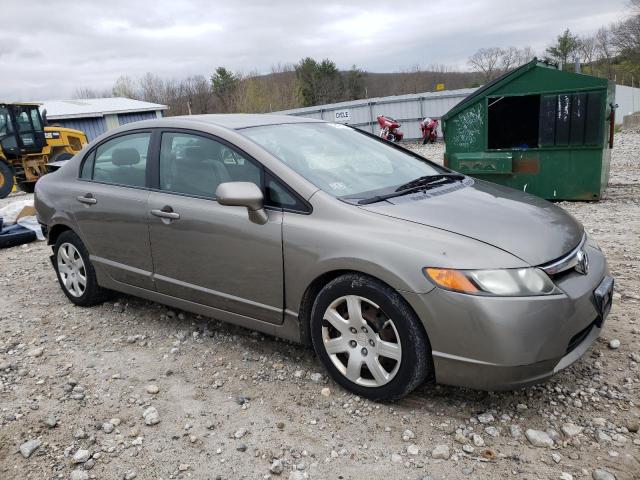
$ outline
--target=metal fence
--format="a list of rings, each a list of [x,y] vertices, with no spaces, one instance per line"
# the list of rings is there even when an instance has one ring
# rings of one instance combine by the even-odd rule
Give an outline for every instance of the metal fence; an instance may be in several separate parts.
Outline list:
[[[380,131],[376,119],[379,114],[391,117],[401,122],[401,130],[407,139],[414,139],[422,137],[418,123],[426,117],[438,119],[454,106],[476,90],[472,88],[455,90],[373,98],[281,111],[276,113],[300,116],[344,123],[376,134]],[[442,135],[439,128],[438,135]]]

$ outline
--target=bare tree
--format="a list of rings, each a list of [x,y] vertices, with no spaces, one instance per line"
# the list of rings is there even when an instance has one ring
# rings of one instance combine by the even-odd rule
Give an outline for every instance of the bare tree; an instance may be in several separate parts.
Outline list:
[[[182,106],[186,111],[185,113],[201,114],[208,113],[213,106],[213,94],[210,82],[202,75],[189,77],[181,82],[179,87]]]
[[[113,96],[112,91],[108,90],[99,90],[87,87],[77,87],[74,91],[72,95],[72,99],[81,99],[104,98],[111,97]]]
[[[142,95],[142,99],[149,102],[158,103],[166,102],[167,100],[165,93],[165,81],[157,75],[147,72],[139,81],[139,83]]]
[[[485,82],[489,82],[498,76],[500,72],[500,63],[503,53],[502,49],[495,47],[489,48],[481,48],[468,59],[468,63],[472,69],[481,73],[482,73]]]
[[[640,13],[629,18],[614,25],[611,29],[611,43],[620,53],[631,53],[640,50]]]
[[[594,66],[593,64],[596,57],[597,49],[597,44],[595,36],[591,35],[592,36],[584,36],[579,39],[578,49],[584,63],[588,63],[590,68],[590,72],[593,76],[594,70]]]
[[[501,49],[501,53],[499,59],[499,63],[500,69],[504,72],[508,71],[520,65],[520,50],[516,47],[512,46],[504,49]]]
[[[506,48],[493,47],[489,48],[482,48],[469,58],[468,62],[472,69],[482,74],[485,82],[491,81],[500,75],[528,62],[533,59],[535,55],[531,47],[517,48],[519,47],[511,46]]]
[[[118,78],[115,83],[112,90],[112,95],[115,97],[122,97],[134,99],[140,99],[140,94],[135,85],[134,81],[130,77],[123,75]]]
[[[536,54],[534,50],[529,46],[525,46],[519,50],[518,64],[523,64],[529,62],[535,58]]]
[[[610,28],[611,32],[611,42],[618,55],[617,62],[620,64],[622,71],[630,74],[632,79],[636,76],[640,75],[640,0],[632,0],[631,4],[633,12],[631,16],[626,19],[615,24]]]

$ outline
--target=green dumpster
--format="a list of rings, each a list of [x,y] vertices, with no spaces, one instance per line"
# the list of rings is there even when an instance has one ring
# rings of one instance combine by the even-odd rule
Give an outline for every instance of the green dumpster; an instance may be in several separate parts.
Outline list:
[[[605,79],[558,70],[555,66],[534,59],[482,87],[453,108],[441,118],[446,144],[445,165],[454,170],[482,179],[525,191],[550,200],[599,200],[604,193],[608,182],[614,123],[614,84]]]

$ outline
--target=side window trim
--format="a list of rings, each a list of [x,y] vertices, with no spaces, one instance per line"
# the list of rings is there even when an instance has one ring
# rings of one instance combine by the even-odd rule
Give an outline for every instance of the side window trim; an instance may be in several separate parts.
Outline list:
[[[149,189],[149,167],[150,163],[156,163],[153,155],[155,151],[152,146],[156,132],[160,129],[155,128],[147,129],[141,129],[129,130],[107,137],[91,148],[83,157],[78,169],[77,180],[130,188]],[[95,159],[95,155],[99,147],[108,142],[117,138],[124,136],[144,133],[149,133],[150,137],[145,168],[145,186],[141,187],[94,180]],[[82,176],[84,165],[92,157],[93,164],[90,177],[86,178]]]
[[[307,215],[312,213],[312,206],[296,192],[285,182],[276,175],[264,167],[263,168],[265,172],[264,177],[263,188],[263,192],[266,202],[267,188],[267,178],[270,177],[272,181],[277,183],[303,207],[302,209],[294,208],[283,206],[278,207],[274,206],[265,205],[265,209],[270,209],[293,213],[303,214]]]

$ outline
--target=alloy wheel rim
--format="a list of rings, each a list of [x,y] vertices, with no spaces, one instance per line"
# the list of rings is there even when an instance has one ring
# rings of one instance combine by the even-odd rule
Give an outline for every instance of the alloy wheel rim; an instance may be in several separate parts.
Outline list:
[[[3,173],[1,171],[0,174],[0,187],[4,186],[5,182],[5,177]]]
[[[69,243],[64,243],[58,248],[57,261],[58,271],[63,284],[68,293],[75,297],[79,297],[83,295],[86,289],[87,281],[87,277],[86,268],[82,257],[76,247]]]
[[[343,376],[352,382],[365,387],[379,387],[388,383],[396,376],[400,366],[402,354],[400,338],[393,320],[386,315],[378,305],[363,297],[355,295],[347,295],[334,300],[326,310],[323,317],[322,334],[323,346],[333,364]]]

